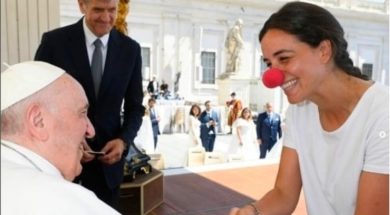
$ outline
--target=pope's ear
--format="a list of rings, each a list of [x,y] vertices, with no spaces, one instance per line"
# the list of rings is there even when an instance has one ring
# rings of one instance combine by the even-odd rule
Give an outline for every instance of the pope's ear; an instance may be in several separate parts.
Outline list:
[[[26,127],[27,129],[30,133],[32,135],[36,138],[42,141],[44,141],[48,139],[48,130],[47,125],[45,119],[45,115],[42,106],[41,106],[37,104],[31,104],[33,105],[29,106],[26,112],[26,116],[27,120]]]

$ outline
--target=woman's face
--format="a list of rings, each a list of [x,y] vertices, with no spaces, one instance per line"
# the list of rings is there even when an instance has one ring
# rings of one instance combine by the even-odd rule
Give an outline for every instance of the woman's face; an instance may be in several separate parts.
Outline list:
[[[193,112],[194,116],[198,116],[200,112],[198,108],[197,107],[193,107],[192,110],[192,114]]]
[[[264,57],[264,61],[268,66],[270,68],[277,68],[283,71],[285,78],[283,85],[281,86],[290,103],[294,104],[311,98],[321,84],[324,79],[325,72],[323,64],[323,57],[321,57],[322,52],[321,49],[321,45],[317,48],[312,48],[307,44],[300,41],[293,35],[277,29],[270,29],[264,36],[261,42],[261,47]]]
[[[249,110],[244,110],[243,113],[243,118],[245,119],[249,119],[251,114]]]

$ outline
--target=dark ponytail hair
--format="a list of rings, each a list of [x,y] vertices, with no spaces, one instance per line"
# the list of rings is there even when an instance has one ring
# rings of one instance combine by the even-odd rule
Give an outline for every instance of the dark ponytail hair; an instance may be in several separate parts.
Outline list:
[[[336,66],[348,74],[364,80],[370,80],[366,75],[362,74],[359,68],[354,66],[347,50],[348,44],[344,37],[344,31],[340,24],[330,12],[318,6],[309,3],[299,2],[291,2],[284,5],[280,10],[273,14],[271,16],[265,23],[259,34],[259,40],[260,42],[268,30],[273,29],[279,29],[296,36],[301,41],[306,43],[312,47],[317,47],[323,40],[329,40],[332,45],[333,56]]]

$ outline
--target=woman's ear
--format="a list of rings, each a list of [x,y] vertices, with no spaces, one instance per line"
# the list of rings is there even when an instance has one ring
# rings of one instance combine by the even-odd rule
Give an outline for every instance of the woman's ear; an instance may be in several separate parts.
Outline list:
[[[319,46],[320,56],[321,62],[325,63],[329,62],[332,57],[333,52],[331,51],[333,50],[332,43],[331,44],[330,40],[324,40],[320,42]]]
[[[49,135],[47,124],[44,113],[41,106],[37,104],[32,104],[27,108],[26,115],[27,122],[26,124],[26,128],[29,133],[36,138],[42,141],[46,141],[48,139]]]

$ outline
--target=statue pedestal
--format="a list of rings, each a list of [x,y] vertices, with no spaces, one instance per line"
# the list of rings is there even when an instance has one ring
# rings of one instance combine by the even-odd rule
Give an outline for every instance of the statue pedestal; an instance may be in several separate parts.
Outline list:
[[[236,98],[241,100],[243,107],[250,107],[251,99],[250,100],[251,84],[254,79],[246,76],[242,74],[234,74],[230,75],[224,74],[215,81],[218,87],[218,104],[226,107],[225,116],[220,116],[226,120],[221,121],[222,125],[221,125],[224,132],[228,132],[230,130],[227,124],[227,120],[229,111],[226,102],[231,100],[230,94],[235,91],[236,95]]]
[[[229,101],[231,99],[230,94],[235,91],[236,95],[236,98],[241,100],[244,107],[249,107],[253,111],[263,111],[263,105],[267,102],[274,102],[274,96],[280,94],[279,90],[266,89],[259,78],[252,77],[241,73],[237,74],[221,76],[225,78],[218,78],[216,81],[218,88],[218,105],[226,105],[226,101]]]
[[[226,105],[226,101],[228,101],[231,99],[230,94],[233,92],[237,93],[236,94],[236,98],[241,100],[242,101],[244,106],[247,107],[249,104],[249,99],[250,83],[252,79],[248,77],[244,77],[243,75],[236,74],[228,75],[224,74],[223,73],[222,78],[217,79],[218,93],[218,101],[219,105]]]

